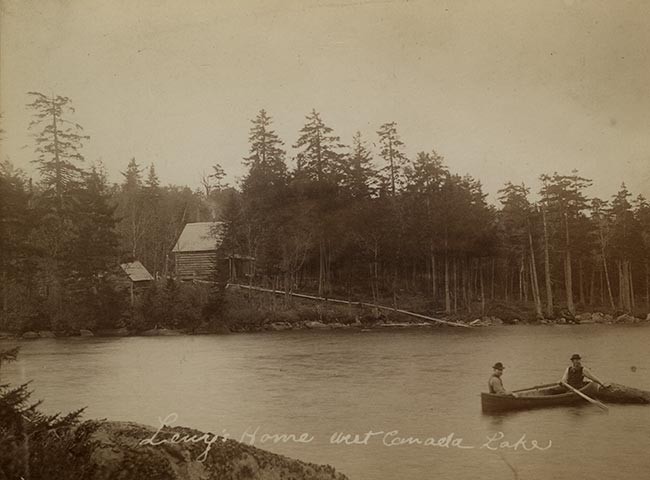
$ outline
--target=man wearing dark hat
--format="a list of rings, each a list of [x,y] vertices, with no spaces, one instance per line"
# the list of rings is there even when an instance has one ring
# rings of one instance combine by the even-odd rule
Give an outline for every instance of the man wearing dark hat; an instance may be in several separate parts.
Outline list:
[[[498,362],[493,365],[493,373],[488,382],[488,389],[489,393],[493,394],[508,395],[516,396],[516,395],[505,390],[501,378],[504,368],[505,368],[501,362]]]
[[[571,358],[572,364],[571,366],[567,367],[562,378],[561,382],[568,384],[574,388],[579,389],[585,386],[584,377],[606,388],[609,384],[604,384],[598,379],[585,367],[581,366],[581,358],[579,354],[573,354]]]

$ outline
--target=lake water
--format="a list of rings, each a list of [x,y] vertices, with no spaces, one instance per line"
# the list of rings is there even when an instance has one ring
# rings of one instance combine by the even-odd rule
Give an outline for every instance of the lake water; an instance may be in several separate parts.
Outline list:
[[[512,478],[531,479],[622,479],[643,477],[650,466],[650,406],[611,405],[608,414],[591,405],[522,412],[495,417],[481,414],[479,393],[484,390],[494,361],[505,363],[504,385],[511,390],[559,380],[572,352],[581,353],[584,364],[603,380],[650,390],[650,327],[586,325],[580,326],[524,326],[475,329],[420,329],[370,331],[303,331],[217,336],[42,339],[23,343],[18,362],[3,366],[2,381],[21,382],[32,380],[36,398],[45,400],[43,407],[48,412],[65,411],[87,406],[86,418],[129,420],[153,425],[172,412],[178,414],[178,424],[250,441],[256,430],[254,445],[306,461],[332,465],[353,480],[396,479],[495,479]],[[419,445],[384,445],[402,437],[441,438],[453,433],[468,449]],[[480,448],[499,431],[512,445],[524,435],[528,448],[535,439],[546,451]],[[367,445],[336,445],[330,439],[337,432],[363,435],[368,431],[385,433],[370,436]],[[307,434],[314,439],[309,443],[273,444],[264,434]]]

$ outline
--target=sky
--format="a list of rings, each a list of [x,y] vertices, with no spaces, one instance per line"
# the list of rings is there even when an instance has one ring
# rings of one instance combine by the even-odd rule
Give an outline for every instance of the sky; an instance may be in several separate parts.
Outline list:
[[[88,164],[101,159],[114,182],[133,156],[142,165],[154,164],[163,183],[199,186],[201,175],[219,162],[234,185],[245,172],[240,160],[247,154],[250,122],[262,107],[269,112],[289,154],[308,113],[315,108],[347,145],[357,130],[372,144],[381,123],[396,121],[408,156],[436,149],[452,171],[480,179],[492,203],[504,182],[525,183],[536,192],[541,173],[569,173],[574,169],[594,182],[589,194],[609,199],[624,181],[633,195],[650,193],[650,2],[617,0],[476,1],[304,0],[219,0],[0,0],[0,109],[4,134],[0,154],[35,177],[33,141],[26,130],[30,120],[27,91],[69,96],[76,108],[75,119],[90,137],[83,149]]]

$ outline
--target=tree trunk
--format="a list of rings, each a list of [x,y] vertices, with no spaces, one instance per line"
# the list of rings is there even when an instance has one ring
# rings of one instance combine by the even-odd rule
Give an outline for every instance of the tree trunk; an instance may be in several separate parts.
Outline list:
[[[544,259],[545,273],[546,295],[546,310],[547,318],[553,318],[553,298],[551,281],[550,266],[549,253],[548,238],[547,223],[545,209],[542,209],[543,228],[544,236]]]
[[[590,283],[589,294],[589,306],[593,306],[594,302],[595,292],[595,271],[596,273],[595,265],[593,265],[593,261],[592,260],[591,271]]]
[[[492,257],[491,266],[491,301],[494,301],[495,297],[495,267],[496,259]]]
[[[458,294],[457,271],[457,258],[454,257],[453,268],[453,299],[454,305],[453,309],[455,314],[457,313],[458,309]]]
[[[430,256],[431,264],[431,286],[432,296],[435,302],[437,294],[436,273],[436,265],[435,256],[432,251]]]
[[[445,270],[445,312],[450,315],[451,312],[450,286],[449,262],[448,254],[445,254],[445,266],[444,264]]]
[[[535,305],[537,319],[542,319],[543,317],[541,301],[539,288],[536,267],[535,255],[533,243],[532,238],[532,233],[529,226],[528,232],[530,252],[530,265],[531,283]]]
[[[630,308],[630,312],[633,313],[635,309],[635,301],[634,286],[631,261],[627,261],[628,280],[629,290]]]
[[[485,315],[485,287],[483,284],[483,263],[479,258],[478,271],[479,283],[481,287],[481,316]]]
[[[650,309],[650,271],[648,264],[648,260],[646,258],[645,263],[645,292],[646,308]]]
[[[571,256],[569,235],[568,216],[569,215],[565,214],[565,232],[566,238],[565,249],[565,285],[567,304],[567,308],[572,315],[575,315],[575,309],[573,297],[572,272],[572,261]]]
[[[584,287],[583,282],[583,261],[581,258],[579,261],[579,289],[580,303],[584,306],[586,303]]]

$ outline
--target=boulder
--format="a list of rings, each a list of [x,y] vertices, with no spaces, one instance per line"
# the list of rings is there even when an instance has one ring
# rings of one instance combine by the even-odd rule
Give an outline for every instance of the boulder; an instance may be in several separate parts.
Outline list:
[[[95,480],[137,480],[146,479],[169,480],[234,480],[245,479],[268,480],[291,479],[318,480],[347,480],[347,476],[336,472],[332,466],[317,465],[296,460],[229,439],[183,427],[167,427],[159,429],[130,422],[93,421],[84,422],[75,427],[40,437],[31,441],[30,477],[37,478],[91,478]]]
[[[91,331],[86,329],[82,329],[80,330],[79,331],[79,335],[82,337],[93,337],[94,335],[95,334]]]
[[[328,328],[328,326],[322,322],[318,321],[307,321],[305,322],[304,323],[305,327],[309,329],[324,329]]]
[[[54,338],[55,336],[54,332],[50,331],[40,331],[39,330],[38,335],[40,338]]]
[[[335,322],[328,324],[329,328],[336,329],[344,329],[349,327],[348,325],[338,322]]]
[[[636,322],[640,321],[633,316],[628,314],[623,314],[615,318],[614,322],[618,324],[623,323],[629,324],[632,323],[638,323]]]
[[[593,323],[606,323],[606,319],[605,315],[599,312],[595,312],[591,314],[591,319]]]
[[[490,323],[493,325],[503,325],[504,321],[499,318],[495,317],[491,317],[490,319]]]
[[[586,312],[580,314],[576,316],[576,322],[582,324],[588,324],[595,323],[591,313]]]
[[[174,336],[183,335],[183,333],[179,331],[165,328],[155,328],[153,329],[147,330],[140,333],[141,336]]]
[[[286,322],[273,322],[267,326],[268,329],[274,331],[281,331],[288,330],[292,329],[292,325],[290,323]]]
[[[27,331],[22,334],[22,338],[25,339],[33,339],[40,338],[39,334],[35,332],[31,331]]]

